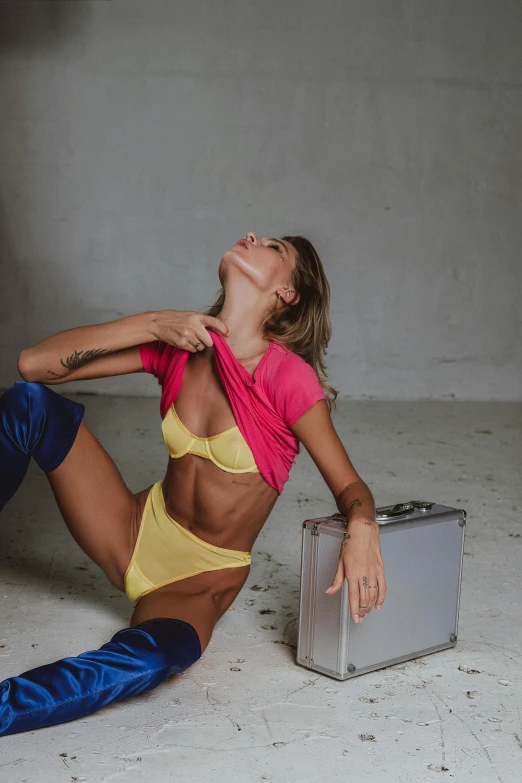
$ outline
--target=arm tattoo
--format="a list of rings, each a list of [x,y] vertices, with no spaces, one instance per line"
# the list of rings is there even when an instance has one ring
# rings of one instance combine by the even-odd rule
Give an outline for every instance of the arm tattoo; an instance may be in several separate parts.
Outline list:
[[[342,513],[346,518],[348,522],[350,519],[350,514],[353,509],[357,508],[362,506],[360,499],[356,498],[351,501],[345,508],[342,508],[342,498],[347,488],[345,488],[340,494],[337,499],[337,508],[342,509]]]
[[[339,494],[336,499],[336,501],[337,505],[339,505],[344,495],[349,489],[350,485],[348,483]]]
[[[358,499],[353,499],[347,507],[345,515],[348,519],[349,514],[352,509],[357,507],[361,507],[362,505],[361,501]]]
[[[353,499],[349,504],[343,512],[344,516],[348,519],[349,517],[350,511],[354,508],[362,506],[361,500],[357,499]],[[351,485],[349,484],[343,488],[343,490],[337,495],[336,502],[339,509],[341,507],[341,503],[345,493],[349,491]]]
[[[54,378],[61,378],[65,377],[65,374],[60,374],[50,370],[49,371],[48,369],[47,374],[53,377]]]
[[[94,350],[82,351],[76,351],[68,357],[66,358],[65,362],[61,359],[61,364],[65,367],[70,370],[78,369],[93,360],[104,354],[108,353],[108,349],[92,349]]]

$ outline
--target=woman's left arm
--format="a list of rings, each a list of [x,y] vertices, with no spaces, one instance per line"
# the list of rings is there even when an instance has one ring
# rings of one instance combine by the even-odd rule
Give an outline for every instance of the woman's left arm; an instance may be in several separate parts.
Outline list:
[[[340,513],[347,517],[347,526],[342,543],[337,570],[328,594],[333,594],[340,590],[346,577],[348,584],[350,611],[355,622],[362,620],[375,604],[376,610],[382,606],[386,592],[386,584],[380,546],[379,532],[374,501],[369,488],[357,473],[333,425],[326,400],[318,401],[290,427],[296,437],[301,441],[312,458],[333,495]]]

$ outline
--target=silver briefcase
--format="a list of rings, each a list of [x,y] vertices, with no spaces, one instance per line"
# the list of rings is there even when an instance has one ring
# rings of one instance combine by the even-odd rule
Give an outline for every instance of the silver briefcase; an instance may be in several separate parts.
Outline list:
[[[305,520],[302,527],[301,577],[297,653],[297,663],[340,680],[344,680],[368,672],[452,647],[456,645],[466,516],[467,511],[424,501],[411,501],[376,509],[387,588],[385,600],[380,611],[372,610],[361,623],[354,623],[350,615],[347,580],[337,593],[328,595],[325,591],[332,582],[337,568],[341,543],[346,526],[346,517],[340,514]]]

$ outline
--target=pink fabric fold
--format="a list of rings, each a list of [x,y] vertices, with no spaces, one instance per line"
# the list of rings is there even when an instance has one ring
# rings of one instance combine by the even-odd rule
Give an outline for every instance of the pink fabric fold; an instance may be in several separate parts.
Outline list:
[[[290,470],[300,449],[299,441],[290,428],[316,401],[327,398],[314,369],[298,355],[272,340],[252,378],[249,373],[235,357],[225,339],[219,333],[212,331],[215,360],[222,384],[229,399],[238,428],[248,444],[263,478],[280,494],[289,476]],[[191,352],[171,346],[161,341],[154,341],[140,345],[140,353],[144,369],[155,376],[162,388],[160,412],[162,419],[178,395],[182,383],[185,366]]]

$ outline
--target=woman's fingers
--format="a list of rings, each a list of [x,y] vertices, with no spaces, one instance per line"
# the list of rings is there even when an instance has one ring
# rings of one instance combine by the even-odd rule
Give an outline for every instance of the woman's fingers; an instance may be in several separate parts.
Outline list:
[[[354,622],[360,622],[364,618],[365,609],[361,608],[361,604],[365,604],[366,602],[361,596],[359,584],[359,579],[356,577],[347,577],[348,584],[350,611],[352,618]]]
[[[226,336],[229,331],[228,326],[220,319],[195,311],[180,311],[166,310],[158,312],[155,318],[155,335],[157,339],[179,348],[194,352],[213,346],[213,341],[206,327],[211,327],[216,331]]]
[[[359,582],[357,577],[346,577],[348,582],[348,593],[351,615],[354,621],[358,623],[361,612],[359,608],[360,599],[359,588]],[[338,563],[337,571],[330,587],[325,591],[328,595],[332,595],[338,592],[342,587],[345,577],[345,569],[342,557],[340,557]]]
[[[351,549],[347,549],[339,559],[336,573],[331,586],[325,592],[330,595],[337,593],[341,588],[346,577],[348,584],[348,593],[351,616],[356,623],[363,619],[373,608],[380,609],[384,601],[386,592],[386,583],[384,575],[384,568],[380,554],[380,547],[377,539],[377,551],[370,552],[370,556],[358,553]]]
[[[189,338],[190,345],[189,349],[195,352],[204,351],[206,347],[212,347],[213,343],[206,330],[202,329],[203,330],[194,330],[194,335]]]
[[[337,569],[331,585],[325,592],[329,595],[337,593],[341,588],[346,577],[348,584],[348,593],[350,609],[350,613],[354,621],[358,622],[363,619],[374,607],[379,609],[384,601],[386,586],[384,575],[379,576],[375,575],[368,578],[364,575],[360,577],[352,576],[346,576],[345,566],[342,558],[339,558]]]
[[[188,315],[185,331],[185,335],[189,345],[189,350],[196,352],[199,350],[204,350],[205,347],[213,347],[213,342],[211,337],[204,325],[204,320],[208,317],[198,312],[193,312]],[[195,345],[199,343],[197,347]]]
[[[201,323],[206,326],[210,326],[214,329],[219,331],[223,336],[228,336],[229,328],[225,322],[218,318],[204,314],[201,314]]]
[[[197,314],[199,323],[194,328],[194,339],[190,342],[195,346],[197,342],[201,343],[193,349],[196,351],[202,351],[205,347],[212,347],[213,343],[212,339],[206,327],[211,327],[226,337],[229,331],[229,327],[222,321],[220,319],[202,314]]]
[[[359,608],[361,617],[365,617],[372,609],[376,600],[377,594],[377,584],[376,577],[363,575],[359,580]]]
[[[379,576],[377,573],[374,577],[370,576],[368,580],[368,587],[366,591],[364,589],[365,581],[361,579],[360,586],[361,604],[368,604],[368,607],[364,610],[366,614],[370,612],[372,608],[379,609],[383,604],[386,591],[386,584],[384,576],[382,572]],[[365,595],[367,596],[367,600],[363,600]]]
[[[326,593],[331,595],[337,592],[341,589],[344,579],[345,574],[344,570],[344,566],[342,558],[339,558],[338,564],[335,576],[330,587],[327,588]]]
[[[384,569],[382,569],[380,574],[378,574],[377,582],[378,586],[377,599],[376,597],[375,608],[376,610],[380,609],[384,601],[386,593],[386,582],[384,574]]]
[[[371,583],[368,589],[369,603],[369,607],[368,611],[371,611],[375,606],[378,594],[378,585],[375,580],[372,585]]]

